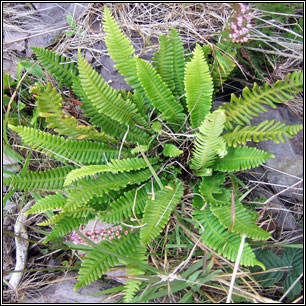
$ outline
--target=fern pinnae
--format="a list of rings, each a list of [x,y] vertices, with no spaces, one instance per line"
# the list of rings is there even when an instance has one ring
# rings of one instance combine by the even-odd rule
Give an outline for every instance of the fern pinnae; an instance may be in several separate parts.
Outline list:
[[[177,30],[173,29],[171,29],[169,40],[172,42],[173,50],[173,73],[175,86],[174,90],[174,94],[177,98],[181,98],[182,103],[184,104],[184,98],[181,97],[185,94],[184,83],[184,69],[185,65],[184,52],[183,44],[181,39]]]
[[[183,112],[183,108],[179,101],[174,98],[171,92],[151,64],[141,59],[137,58],[137,71],[140,82],[145,91],[147,96],[151,101],[154,106],[164,115],[169,123],[173,123],[182,124],[185,118],[185,116]]]
[[[39,213],[44,211],[51,210],[60,209],[64,207],[67,198],[61,193],[59,192],[55,192],[57,193],[53,195],[49,195],[37,201],[30,209],[26,211],[26,215]]]
[[[258,149],[256,148],[245,146],[237,146],[236,148],[230,147],[228,151],[227,155],[221,159],[217,160],[213,167],[215,169],[219,171],[226,172],[230,172],[244,170],[256,167],[265,162],[269,158],[273,158],[274,155]]]
[[[197,44],[195,49],[193,52],[193,57],[190,62],[187,63],[185,67],[185,77],[184,81],[186,94],[186,101],[188,109],[190,115],[190,119],[192,128],[196,128],[200,126],[205,117],[209,112],[211,108],[212,97],[213,91],[213,84],[212,79],[210,75],[209,68],[204,58],[203,52],[201,47]]]
[[[288,125],[282,122],[276,122],[273,120],[266,120],[255,126],[236,126],[234,130],[223,135],[222,138],[226,141],[229,146],[237,147],[238,144],[245,144],[249,141],[260,142],[258,141],[272,140],[277,143],[286,141],[285,137],[290,138],[294,137],[302,128],[302,124],[294,125]]]
[[[128,185],[135,184],[139,184],[146,180],[150,178],[152,174],[151,174],[150,170],[147,169],[143,170],[134,171],[129,173],[119,173],[115,174],[109,173],[103,173],[103,175],[95,179],[90,180],[82,179],[77,182],[77,186],[70,189],[69,188],[70,194],[67,200],[67,203],[63,211],[72,211],[77,208],[87,203],[95,196],[101,197],[107,192],[113,190],[119,190],[126,187]]]
[[[155,199],[153,200],[149,199],[145,208],[144,214],[142,222],[144,226],[141,229],[140,235],[140,239],[142,243],[148,243],[157,236],[162,230],[165,225],[168,221],[171,213],[180,200],[183,195],[183,187],[182,182],[178,182],[176,186],[167,186],[162,190],[158,191],[155,195]]]
[[[100,142],[84,140],[79,141],[66,139],[62,136],[58,136],[28,127],[16,126],[9,125],[9,128],[18,133],[21,137],[23,142],[27,144],[32,148],[56,159],[63,162],[70,162],[80,166],[84,163],[89,164],[104,162],[105,160],[104,153],[109,158],[114,158],[117,153],[117,149]]]
[[[74,291],[93,282],[103,275],[106,271],[120,263],[119,258],[114,255],[110,255],[101,251],[99,248],[94,248],[87,253],[85,258],[82,263],[79,272],[78,281],[75,286]],[[139,234],[135,232],[136,233],[131,233],[127,236],[124,236],[120,239],[112,240],[111,242],[107,241],[103,241],[99,243],[102,247],[108,250],[113,252],[114,254],[123,255],[126,257],[131,257],[137,255],[134,253],[138,250],[137,246],[139,245]]]
[[[103,133],[100,133],[90,126],[85,126],[77,122],[76,118],[72,116],[68,117],[62,110],[62,104],[63,100],[60,94],[58,94],[55,88],[52,88],[49,82],[45,88],[38,83],[37,83],[31,88],[30,92],[36,94],[36,101],[39,113],[41,117],[45,117],[48,124],[48,128],[53,128],[58,134],[68,136],[75,139],[82,139],[86,138],[99,140],[103,142],[107,142],[116,143],[117,141],[115,138],[110,136]]]
[[[13,176],[4,179],[3,182],[4,185],[9,185],[16,188],[23,190],[54,190],[54,191],[63,189],[64,181],[68,173],[76,167],[73,166],[65,166],[42,171],[29,171],[24,174],[17,174]]]
[[[277,81],[271,86],[265,83],[262,89],[255,83],[252,90],[247,87],[243,89],[241,97],[237,98],[236,95],[232,94],[230,103],[226,103],[220,108],[225,110],[227,115],[225,126],[228,130],[233,129],[234,125],[233,124],[243,125],[250,122],[254,116],[258,116],[259,113],[268,111],[261,105],[267,105],[276,108],[275,103],[283,103],[291,99],[303,89],[303,71],[296,71],[287,75],[284,81]]]
[[[159,38],[160,43],[160,47],[159,51],[154,54],[152,63],[158,73],[163,81],[168,87],[171,91],[173,91],[175,87],[174,79],[173,64],[173,45],[171,40],[165,35],[161,35]]]
[[[73,81],[77,75],[77,69],[72,61],[68,58],[64,56],[59,55],[50,50],[38,47],[31,47],[37,57],[40,61],[41,65],[59,81],[63,83],[67,86],[71,86]]]
[[[65,181],[65,186],[69,185],[74,181],[78,180],[86,176],[94,175],[98,173],[105,172],[111,172],[115,173],[120,172],[124,172],[122,171],[128,172],[132,170],[137,170],[148,167],[146,163],[142,158],[128,158],[120,160],[112,159],[108,164],[104,165],[95,165],[85,166],[79,169],[75,169],[68,174]],[[149,160],[153,164],[157,162],[157,158]]]
[[[104,9],[104,19],[103,23],[104,31],[106,35],[105,39],[108,51],[113,61],[117,63],[115,66],[119,71],[121,75],[125,77],[127,83],[137,89],[138,80],[137,79],[137,75],[136,64],[134,58],[135,49],[127,37],[123,34],[115,20],[111,14],[107,6],[105,4]]]
[[[128,100],[123,100],[120,94],[107,83],[103,79],[88,63],[81,55],[79,50],[78,57],[78,64],[79,70],[81,83],[88,98],[91,102],[97,109],[99,113],[103,113],[114,120],[122,124],[134,126],[136,124],[143,126],[147,126],[147,123],[137,111],[136,106]]]
[[[223,130],[225,120],[226,120],[224,111],[220,110],[217,110],[212,113],[207,115],[205,119],[200,126],[197,135],[194,146],[193,155],[191,162],[191,168],[199,170],[202,168],[206,168],[212,165],[217,157],[217,155],[222,156],[226,155],[225,141],[220,137],[219,137]]]
[[[204,229],[204,233],[202,233],[201,237],[203,242],[213,249],[219,254],[227,258],[232,261],[236,260],[241,240],[241,236],[235,233],[230,233],[227,228],[223,226],[213,214],[207,206],[204,210],[197,210],[192,213],[197,221],[198,220]],[[244,247],[241,259],[241,264],[245,266],[251,266],[260,265],[264,270],[264,265],[256,259],[256,257],[249,245],[246,243]]]
[[[259,227],[253,222],[253,218],[243,206],[241,202],[235,200],[235,220],[233,225],[232,222],[232,214],[230,205],[226,205],[216,206],[210,205],[210,209],[214,215],[218,218],[219,222],[224,226],[232,229],[230,230],[239,234],[245,234],[246,236],[255,240],[266,240],[272,236],[269,233]]]

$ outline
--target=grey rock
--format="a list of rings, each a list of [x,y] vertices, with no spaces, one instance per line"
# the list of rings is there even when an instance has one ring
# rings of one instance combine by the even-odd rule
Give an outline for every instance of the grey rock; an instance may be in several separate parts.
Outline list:
[[[13,31],[9,31],[11,32],[6,31],[4,37],[4,51],[9,49],[12,50],[20,52],[22,52],[25,50],[26,46],[25,40],[29,35],[29,33],[23,32]]]
[[[2,161],[3,165],[3,169],[6,170],[14,172],[18,172],[19,170],[18,166],[17,168],[18,162],[19,161],[13,160],[15,159],[8,157],[4,152],[3,154]],[[9,176],[10,175],[6,175],[8,174],[3,173],[3,178],[5,178]]]
[[[284,143],[276,144],[273,140],[259,142],[256,146],[260,149],[264,150],[275,155],[275,158],[268,159],[266,163],[268,172],[267,173],[267,179],[276,193],[281,192],[282,196],[293,198],[299,201],[303,201],[302,180],[304,171],[303,168],[303,153],[302,130],[295,138],[289,139]],[[281,121],[290,124],[298,124],[302,123],[302,120],[294,114],[289,111],[286,107],[279,107],[276,109],[271,109],[270,107],[268,112],[264,113],[252,120],[251,124],[255,125],[265,120],[270,120]],[[292,185],[292,187],[285,191],[284,190]]]
[[[82,303],[86,304],[91,303],[106,303],[110,304],[115,302],[115,300],[108,298],[104,295],[84,296],[85,294],[89,294],[108,289],[112,287],[112,285],[106,282],[96,281],[89,285],[74,291],[74,287],[77,282],[76,278],[70,279],[78,274],[75,272],[70,272],[63,277],[59,277],[58,281],[48,286],[46,289],[41,291],[36,297],[34,296],[24,299],[22,303],[57,303],[61,304],[70,303]]]
[[[32,3],[39,13],[42,21],[46,24],[59,27],[59,26],[63,26],[68,25],[66,18],[66,15],[69,13],[73,15],[74,19],[78,19],[83,12],[88,7],[89,3],[53,3],[44,2],[40,3]]]

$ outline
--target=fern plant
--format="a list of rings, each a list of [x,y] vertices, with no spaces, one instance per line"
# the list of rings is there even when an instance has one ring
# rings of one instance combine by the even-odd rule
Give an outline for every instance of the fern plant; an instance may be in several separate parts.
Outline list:
[[[36,97],[38,112],[46,121],[50,130],[54,130],[56,134],[27,127],[9,125],[10,129],[17,133],[25,144],[61,162],[63,167],[35,173],[30,172],[5,179],[4,184],[19,189],[51,192],[29,209],[28,214],[56,210],[56,214],[41,225],[52,225],[53,230],[45,240],[48,241],[62,237],[92,219],[96,218],[122,228],[121,224],[134,230],[133,235],[122,236],[118,234],[117,239],[110,235],[89,251],[82,263],[76,288],[84,286],[99,278],[110,268],[117,265],[125,265],[132,275],[126,285],[125,302],[131,301],[141,282],[139,276],[145,273],[143,266],[131,265],[128,258],[138,258],[142,263],[146,262],[146,246],[160,235],[176,206],[184,201],[184,190],[192,188],[202,196],[193,196],[193,221],[199,226],[204,243],[229,260],[235,261],[241,240],[240,235],[246,235],[249,239],[266,240],[271,235],[256,225],[256,216],[236,199],[233,213],[232,192],[223,186],[228,173],[257,167],[273,155],[246,145],[247,141],[273,140],[277,143],[295,135],[302,129],[301,125],[290,126],[279,122],[265,121],[256,127],[249,125],[250,119],[265,111],[264,105],[274,106],[290,99],[303,88],[303,75],[300,70],[289,74],[285,80],[276,82],[272,87],[266,84],[261,89],[256,83],[252,89],[245,88],[238,99],[233,93],[230,101],[211,113],[213,97],[235,66],[234,62],[221,51],[213,61],[208,55],[210,47],[197,44],[190,58],[185,57],[182,42],[177,31],[171,28],[170,35],[161,35],[159,52],[155,53],[152,64],[138,57],[130,41],[124,35],[105,5],[103,22],[108,50],[118,69],[133,90],[129,93],[114,90],[86,61],[79,49],[77,63],[46,49],[34,47],[34,51],[42,66],[64,86],[71,88],[81,105],[84,114],[88,119],[88,123],[81,122],[65,113],[62,106],[64,100],[59,92],[49,84],[38,83],[30,89]],[[263,265],[256,257],[251,248],[246,243],[242,256],[241,264],[247,266]],[[171,174],[165,169],[174,164],[192,174],[188,175],[178,170]],[[114,257],[110,252],[125,256],[125,260]],[[220,74],[218,70],[225,63],[229,63]]]

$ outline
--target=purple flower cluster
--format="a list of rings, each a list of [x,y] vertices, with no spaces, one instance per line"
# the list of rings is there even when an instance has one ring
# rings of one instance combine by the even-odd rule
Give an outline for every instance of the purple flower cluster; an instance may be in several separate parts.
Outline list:
[[[247,12],[249,8],[246,5],[242,3],[238,3],[239,7],[235,11],[231,19],[232,20],[229,24],[230,32],[229,36],[233,43],[243,43],[247,42],[250,36],[249,30],[252,26],[251,23],[252,15]]]
[[[123,230],[122,226],[119,226],[115,228],[112,227],[108,228],[104,228],[98,231],[99,230],[94,230],[90,231],[82,232],[85,236],[91,240],[96,243],[101,241],[104,240],[108,240],[119,239],[124,235],[128,235],[129,231],[133,231],[133,228]],[[69,240],[75,244],[85,244],[86,242],[74,231],[72,231],[71,236],[70,234]]]

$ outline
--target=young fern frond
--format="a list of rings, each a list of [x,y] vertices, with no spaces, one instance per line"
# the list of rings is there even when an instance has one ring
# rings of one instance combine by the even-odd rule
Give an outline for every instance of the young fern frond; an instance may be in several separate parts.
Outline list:
[[[60,82],[64,83],[66,86],[70,87],[73,81],[77,75],[77,69],[72,61],[68,58],[64,56],[59,55],[50,50],[38,47],[31,47],[43,67]]]
[[[205,119],[200,126],[196,138],[194,145],[193,156],[191,160],[191,168],[198,170],[210,167],[214,162],[218,155],[221,157],[226,154],[226,149],[224,140],[220,136],[223,130],[224,124],[226,119],[224,111],[220,110],[217,110],[212,113],[207,115]]]
[[[226,129],[233,129],[233,124],[243,125],[250,122],[254,116],[258,116],[259,113],[268,111],[262,105],[267,105],[276,108],[275,103],[283,103],[291,99],[293,99],[296,94],[303,90],[303,71],[295,71],[287,75],[284,81],[277,81],[270,87],[266,82],[263,88],[260,88],[255,82],[253,89],[251,90],[247,87],[243,89],[241,97],[237,98],[236,95],[232,94],[230,103],[226,103],[219,108],[225,110],[227,116],[225,125]]]
[[[232,206],[227,204],[219,206],[210,205],[210,209],[214,215],[214,216],[218,218],[219,222],[224,226],[230,229],[234,232],[238,234],[245,234],[246,236],[255,240],[266,240],[272,236],[264,230],[256,225],[253,220],[253,216],[244,208],[241,202],[235,200],[235,216],[233,225],[232,223]]]
[[[302,124],[294,125],[288,125],[282,122],[276,122],[273,120],[266,120],[255,126],[236,126],[234,130],[223,135],[222,137],[226,142],[230,146],[237,147],[238,144],[245,144],[249,141],[260,142],[258,141],[272,140],[277,143],[284,142],[287,140],[283,137],[291,138],[295,136],[303,128]]]
[[[149,98],[153,105],[155,107],[164,115],[169,123],[176,123],[180,125],[184,122],[185,116],[183,112],[183,108],[179,101],[174,98],[171,92],[151,64],[141,59],[137,58],[137,71],[140,82],[146,93],[146,96]]]
[[[26,215],[39,213],[44,211],[51,210],[60,209],[64,207],[67,199],[62,193],[58,192],[55,192],[57,193],[53,195],[49,195],[37,201],[30,209],[26,211]]]
[[[186,99],[187,107],[189,112],[191,125],[193,129],[199,127],[202,122],[211,109],[212,96],[213,92],[213,84],[208,65],[205,60],[203,52],[201,47],[197,44],[195,49],[193,52],[193,56],[190,62],[187,63],[185,69],[185,77],[184,81],[186,94]]]
[[[239,146],[235,148],[229,148],[226,156],[221,159],[218,159],[212,167],[216,170],[224,172],[230,172],[244,170],[256,167],[262,164],[269,158],[274,157],[274,155],[258,149],[256,148],[244,146]]]
[[[78,281],[74,289],[75,290],[90,284],[99,278],[107,271],[111,268],[119,264],[120,260],[114,255],[110,255],[103,252],[98,248],[94,248],[88,252],[87,252],[86,256],[81,265],[79,272]],[[139,235],[136,231],[126,236],[121,237],[121,239],[116,239],[111,242],[107,241],[103,241],[99,243],[103,248],[113,252],[114,254],[123,255],[126,257],[136,258],[139,244]]]
[[[67,174],[72,170],[76,168],[73,166],[67,166],[63,167],[55,168],[43,171],[29,171],[24,174],[17,174],[4,179],[3,180],[3,185],[9,185],[20,190],[62,190],[64,186],[64,182]]]
[[[99,113],[101,113],[124,125],[130,126],[134,126],[135,124],[143,126],[147,126],[145,119],[139,114],[135,105],[128,100],[123,100],[120,94],[107,83],[103,79],[88,63],[81,55],[79,50],[78,57],[78,66],[80,75],[79,76],[83,88],[85,92],[88,99],[90,100],[91,104],[95,106]]]
[[[238,234],[229,232],[227,228],[223,226],[206,206],[205,210],[197,210],[192,213],[195,219],[204,227],[204,231],[201,236],[203,243],[206,244],[213,249],[219,254],[223,256],[232,261],[236,260],[239,248],[241,241],[241,236]],[[246,266],[253,266],[258,265],[264,269],[265,268],[263,264],[257,260],[255,255],[249,245],[245,243],[243,250],[241,259],[239,264]]]
[[[150,241],[158,236],[168,221],[173,210],[180,200],[183,195],[183,186],[181,181],[177,185],[171,186],[165,186],[163,190],[156,192],[154,200],[149,199],[145,208],[142,224],[145,225],[141,228],[140,235],[140,239],[141,243],[149,243]]]
[[[173,71],[175,87],[173,93],[176,98],[181,100],[184,105],[184,99],[182,99],[182,95],[183,96],[185,92],[184,83],[184,69],[185,65],[184,50],[182,41],[179,34],[177,30],[173,29],[171,29],[170,35],[169,39],[171,40],[173,47]]]
[[[113,159],[105,165],[95,165],[85,166],[79,169],[75,169],[68,174],[65,181],[65,186],[69,185],[74,181],[78,180],[86,176],[94,175],[98,173],[105,172],[111,172],[115,173],[120,172],[128,172],[132,170],[137,170],[148,167],[145,160],[141,158],[129,158],[120,160]],[[149,163],[154,164],[159,160],[151,158]]]
[[[36,101],[39,113],[41,117],[45,117],[48,124],[48,128],[53,128],[58,134],[68,136],[75,139],[82,139],[86,138],[92,139],[99,140],[103,142],[107,142],[116,143],[115,138],[109,136],[103,133],[100,133],[91,126],[82,125],[77,122],[76,118],[65,115],[62,109],[62,104],[63,100],[60,94],[58,94],[55,88],[52,88],[49,82],[45,88],[38,83],[35,84],[37,85],[31,88],[31,93],[36,93]]]
[[[52,135],[52,134],[40,131],[33,128],[9,125],[9,128],[18,133],[24,143],[28,144],[32,148],[56,159],[63,162],[70,162],[78,164],[93,164],[100,163],[105,161],[105,156],[108,158],[117,158],[118,150],[100,142],[91,142],[87,140],[83,140],[79,141],[75,140],[68,140],[61,136]],[[124,156],[124,150],[122,152]]]
[[[77,186],[69,189],[71,191],[68,197],[66,206],[64,207],[63,211],[72,211],[81,206],[85,204],[95,196],[101,197],[106,192],[113,190],[119,190],[126,187],[128,185],[139,184],[149,179],[153,175],[152,174],[149,169],[141,170],[126,173],[119,173],[115,174],[107,173],[103,173],[103,175],[95,179],[88,180],[84,178],[77,182]]]
[[[165,35],[161,35],[159,38],[160,43],[160,47],[159,51],[154,54],[152,63],[155,68],[157,72],[160,76],[162,80],[172,92],[174,92],[173,91],[175,87],[174,79],[173,62],[173,44],[171,40]]]

